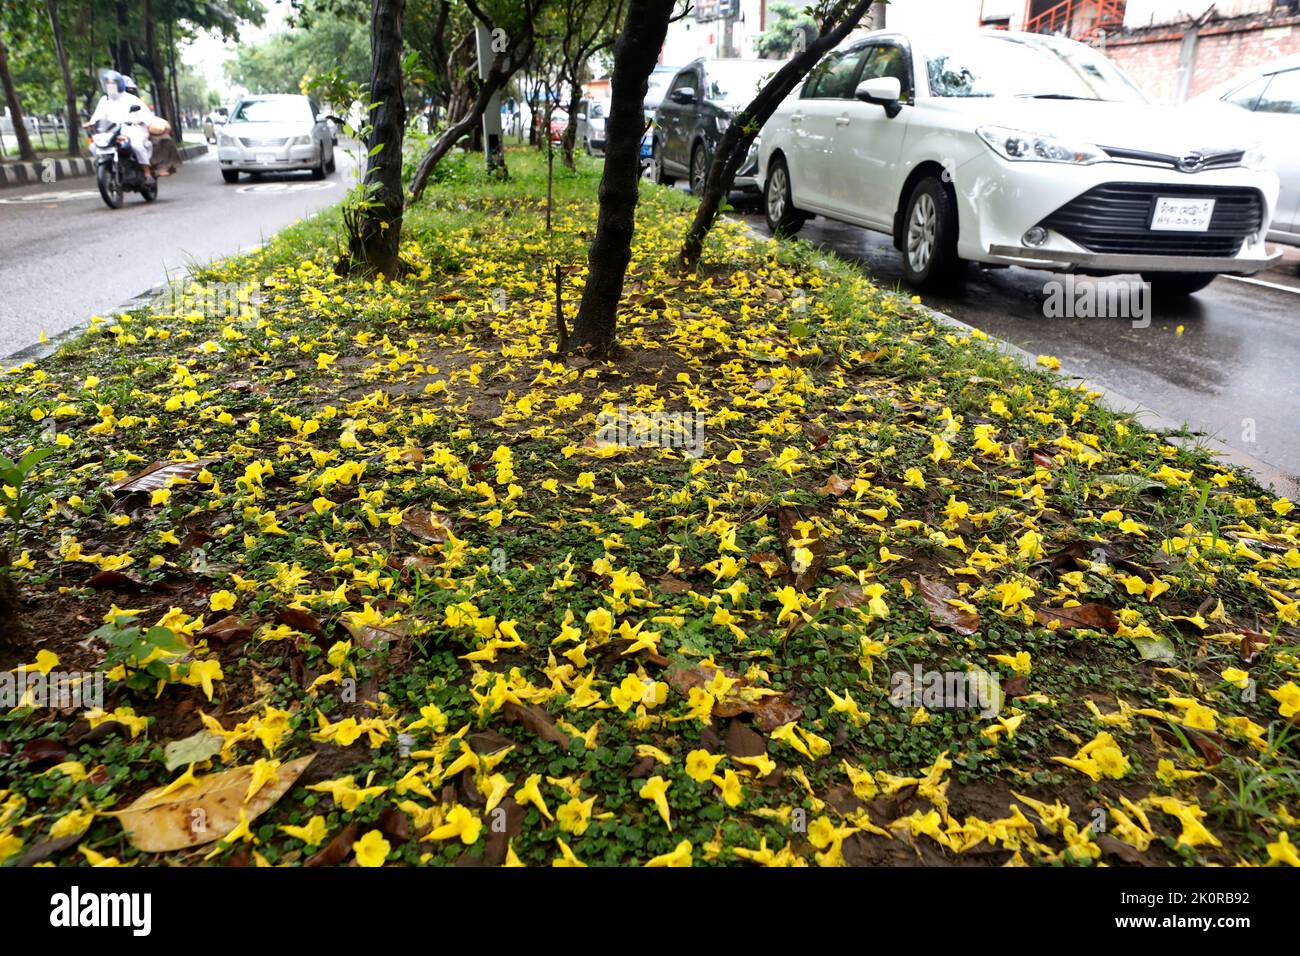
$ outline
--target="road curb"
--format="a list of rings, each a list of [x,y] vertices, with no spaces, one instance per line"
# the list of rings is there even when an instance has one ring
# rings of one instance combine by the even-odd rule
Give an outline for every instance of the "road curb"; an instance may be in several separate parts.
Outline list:
[[[67,179],[94,175],[94,162],[86,158],[55,158],[51,157],[35,163],[0,163],[0,189],[44,183],[51,184]],[[207,154],[209,147],[205,144],[190,144],[177,148],[183,161]]]
[[[1233,448],[1217,438],[1205,434],[1203,443],[1218,457],[1249,472],[1255,480],[1278,496],[1300,501],[1300,476],[1290,474],[1249,454]],[[1085,390],[1102,394],[1097,404],[1113,413],[1131,415],[1150,428],[1165,431],[1178,431],[1187,426],[1186,422],[1176,420],[1116,390],[1098,384],[1063,367],[1057,371],[1063,379],[1074,379]],[[996,350],[1012,358],[1030,370],[1043,371],[1037,362],[1037,356],[1005,340],[995,337],[932,307],[913,302],[910,296],[881,289],[883,295],[906,307],[921,311],[938,324],[969,334],[975,333]],[[733,217],[726,217],[742,226],[752,237],[771,242],[772,238],[759,232],[749,223]],[[858,269],[867,279],[873,278],[867,273]],[[830,256],[834,252],[821,250]]]
[[[90,325],[90,318],[85,318],[44,342],[35,343],[18,350],[0,359],[0,369],[7,370],[27,363],[41,360],[54,354],[67,343],[86,333]],[[102,314],[104,318],[131,312],[150,306],[155,298],[167,290],[168,286],[164,284],[150,288]]]

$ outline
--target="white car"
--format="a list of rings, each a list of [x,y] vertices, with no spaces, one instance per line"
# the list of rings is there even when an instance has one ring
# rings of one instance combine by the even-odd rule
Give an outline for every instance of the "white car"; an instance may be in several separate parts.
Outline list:
[[[1280,179],[1280,195],[1267,238],[1276,241],[1300,245],[1300,56],[1291,56],[1262,65],[1217,86],[1189,102],[1188,107],[1199,109],[1211,104],[1222,104],[1224,109],[1247,119],[1268,150]]]
[[[881,31],[843,45],[823,59],[762,129],[759,159],[767,222],[774,233],[792,233],[813,213],[892,235],[903,256],[905,279],[918,288],[941,286],[960,279],[964,261],[1094,274],[1141,273],[1158,295],[1184,295],[1201,289],[1219,273],[1250,274],[1262,270],[1282,254],[1268,251],[1263,240],[1278,197],[1278,181],[1263,151],[1247,132],[1190,121],[1183,110],[1153,107],[1107,58],[1083,44],[1044,35],[989,30],[939,36]]]
[[[217,155],[223,178],[228,183],[236,183],[241,172],[255,173],[309,170],[315,179],[322,179],[335,169],[334,140],[327,118],[309,97],[296,94],[246,95],[235,106],[217,136]]]

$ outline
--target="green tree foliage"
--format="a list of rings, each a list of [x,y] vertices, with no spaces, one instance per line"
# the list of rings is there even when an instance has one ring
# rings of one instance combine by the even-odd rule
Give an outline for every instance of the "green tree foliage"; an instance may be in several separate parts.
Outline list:
[[[770,26],[755,40],[755,48],[761,57],[783,59],[792,54],[798,36],[802,35],[805,42],[818,34],[818,23],[807,9],[800,9],[796,4],[782,0],[774,0],[768,7]]]
[[[241,46],[235,58],[227,63],[227,74],[230,80],[253,93],[274,93],[297,92],[304,81],[308,82],[327,69],[335,69],[342,82],[367,83],[370,72],[370,41],[368,24],[342,12],[323,12],[299,22],[291,29],[273,36],[258,44]]]

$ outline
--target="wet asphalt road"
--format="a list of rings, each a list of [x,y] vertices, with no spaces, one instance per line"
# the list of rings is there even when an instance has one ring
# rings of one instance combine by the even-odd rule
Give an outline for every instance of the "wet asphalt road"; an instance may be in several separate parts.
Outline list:
[[[258,245],[283,227],[341,199],[352,182],[353,162],[340,143],[336,150],[337,171],[318,183],[306,173],[274,174],[253,180],[244,175],[236,186],[223,183],[213,152],[186,162],[176,174],[161,180],[158,200],[146,205],[138,194],[128,193],[121,209],[111,211],[99,197],[93,177],[71,178],[55,184],[0,189],[0,358],[38,343],[42,333],[51,338],[112,309],[197,263],[203,263]]]
[[[1047,318],[1045,284],[1065,276],[1017,268],[986,270],[970,267],[963,288],[949,295],[924,294],[923,303],[1032,353],[1057,356],[1065,369],[1108,391],[1119,393],[1155,414],[1144,418],[1149,424],[1176,427],[1182,424],[1268,465],[1293,481],[1300,475],[1300,249],[1284,246],[1284,260],[1251,281],[1221,276],[1204,290],[1180,303],[1151,302],[1150,327],[1137,329],[1125,318]],[[887,237],[818,217],[808,222],[798,236],[863,267],[881,286],[904,291],[900,256]],[[733,199],[739,213],[762,234],[768,234],[756,202]],[[1077,277],[1076,287],[1099,280]],[[1268,469],[1257,469],[1263,478],[1269,479]]]

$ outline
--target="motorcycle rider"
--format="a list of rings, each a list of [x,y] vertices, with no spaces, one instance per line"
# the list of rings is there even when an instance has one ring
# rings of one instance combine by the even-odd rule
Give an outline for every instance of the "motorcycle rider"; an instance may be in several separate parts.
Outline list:
[[[128,91],[126,78],[116,71],[108,70],[103,75],[104,96],[100,99],[91,118],[83,125],[89,129],[102,119],[121,125],[121,134],[128,139],[135,159],[141,165],[145,179],[152,179],[152,146],[147,127],[154,117],[148,106],[136,95]],[[138,110],[132,112],[132,106],[139,106]]]

